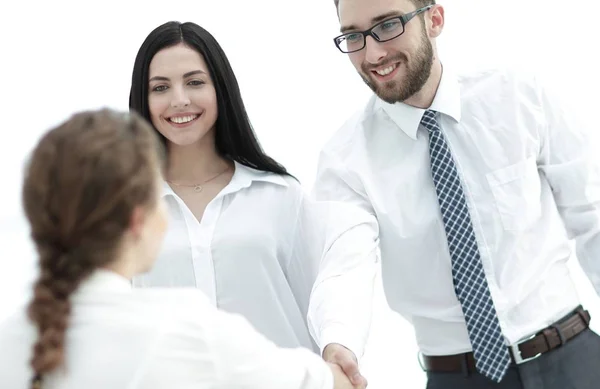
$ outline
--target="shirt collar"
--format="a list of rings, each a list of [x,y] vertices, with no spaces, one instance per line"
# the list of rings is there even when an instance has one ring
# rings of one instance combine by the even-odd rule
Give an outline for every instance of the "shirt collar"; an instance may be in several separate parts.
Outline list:
[[[82,283],[79,289],[79,293],[103,291],[108,291],[112,292],[119,291],[127,291],[131,290],[131,281],[121,275],[109,270],[101,269],[97,269]]]
[[[246,187],[250,187],[253,182],[266,182],[281,186],[288,187],[288,182],[280,175],[251,168],[236,161],[234,161],[235,170],[230,183],[226,187],[221,194],[223,195],[236,192]],[[163,197],[175,194],[173,190],[165,180],[163,183]]]
[[[433,101],[429,109],[439,112],[453,118],[456,122],[460,122],[461,116],[460,89],[456,75],[448,68],[444,66],[439,86]],[[402,103],[390,104],[378,98],[374,108],[381,108],[396,124],[400,129],[413,139],[416,139],[419,126],[425,109],[415,107]]]

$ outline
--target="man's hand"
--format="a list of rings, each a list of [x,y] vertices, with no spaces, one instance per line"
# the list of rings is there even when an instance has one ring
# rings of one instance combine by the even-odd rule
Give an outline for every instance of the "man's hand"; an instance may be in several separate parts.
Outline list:
[[[352,384],[339,365],[330,363],[327,363],[331,370],[333,375],[334,381],[334,389],[356,389]]]
[[[332,343],[325,347],[323,354],[323,359],[327,362],[338,365],[350,380],[356,389],[365,389],[367,386],[367,381],[359,372],[357,359],[353,352],[340,344]]]

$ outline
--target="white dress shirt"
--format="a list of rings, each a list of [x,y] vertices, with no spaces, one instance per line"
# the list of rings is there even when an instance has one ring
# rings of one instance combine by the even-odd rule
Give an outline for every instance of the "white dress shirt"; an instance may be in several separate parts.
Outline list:
[[[292,178],[255,170],[237,163],[231,181],[207,206],[200,222],[168,185],[163,186],[170,217],[168,232],[157,262],[151,272],[133,279],[136,287],[197,287],[207,295],[212,304],[227,311],[242,314],[262,333],[281,347],[305,347],[319,353],[329,343],[341,343],[361,357],[369,330],[374,280],[378,258],[378,244],[375,219],[367,213],[359,213],[347,204],[328,202],[315,202],[305,195],[299,183]],[[336,299],[333,292],[342,285],[351,285],[352,307],[343,299]],[[307,315],[309,319],[310,332],[307,325]]]
[[[584,130],[531,76],[520,76],[511,71],[487,70],[460,77],[445,69],[431,109],[435,110],[461,176],[485,272],[507,343],[512,344],[551,324],[576,306],[579,300],[566,263],[571,254],[569,240],[575,238],[579,261],[598,291],[600,291],[600,172],[591,155],[594,151]],[[314,192],[318,200],[341,200],[354,204],[376,216],[380,231],[383,280],[389,305],[414,324],[419,349],[426,355],[445,355],[466,352],[471,349],[462,311],[454,291],[447,241],[431,173],[427,130],[419,124],[424,111],[401,103],[389,104],[374,96],[363,110],[346,122],[322,150]]]
[[[327,365],[317,356],[305,349],[280,349],[261,335],[241,316],[219,312],[197,289],[132,289],[128,280],[112,272],[98,271],[85,281],[72,297],[72,315],[66,337],[66,360],[64,365],[44,376],[43,389],[104,389],[109,388],[138,389],[267,388],[278,389],[333,388],[333,377]],[[38,333],[23,311],[7,320],[0,325],[0,388],[29,389],[32,373],[29,363]]]

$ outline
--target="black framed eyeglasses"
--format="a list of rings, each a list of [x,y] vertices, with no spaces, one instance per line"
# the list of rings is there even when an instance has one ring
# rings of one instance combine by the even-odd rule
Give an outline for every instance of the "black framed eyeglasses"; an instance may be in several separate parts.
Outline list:
[[[396,38],[404,33],[406,24],[416,16],[431,9],[434,5],[433,4],[421,8],[401,16],[393,17],[385,20],[377,24],[365,31],[359,32],[351,32],[343,34],[334,38],[335,45],[342,53],[351,53],[362,50],[366,45],[366,37],[370,36],[379,42],[385,42]]]

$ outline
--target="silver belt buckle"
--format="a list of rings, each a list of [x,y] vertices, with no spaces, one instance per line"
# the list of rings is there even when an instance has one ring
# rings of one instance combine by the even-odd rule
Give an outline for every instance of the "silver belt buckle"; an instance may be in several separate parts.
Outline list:
[[[542,355],[542,353],[538,353],[538,354],[529,358],[522,358],[520,349],[519,348],[520,345],[537,336],[537,334],[535,334],[525,339],[523,339],[515,344],[509,346],[511,353],[516,364],[519,365],[535,359],[536,359]]]

